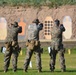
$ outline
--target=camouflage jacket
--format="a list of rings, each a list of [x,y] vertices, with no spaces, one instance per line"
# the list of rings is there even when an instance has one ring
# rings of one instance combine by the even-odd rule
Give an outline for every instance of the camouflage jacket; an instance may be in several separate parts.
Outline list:
[[[9,26],[11,27],[8,27],[7,37],[6,38],[6,42],[14,41],[18,41],[18,33],[20,33],[19,27]]]
[[[27,34],[28,32],[27,39],[30,40],[39,40],[39,31],[42,30],[42,26],[41,25],[31,24],[33,25],[29,25],[28,27],[28,31]]]
[[[64,30],[65,32],[65,28],[63,26],[62,28],[58,26],[54,26],[51,30],[51,41],[52,45],[57,45],[57,46],[62,44],[62,36]]]

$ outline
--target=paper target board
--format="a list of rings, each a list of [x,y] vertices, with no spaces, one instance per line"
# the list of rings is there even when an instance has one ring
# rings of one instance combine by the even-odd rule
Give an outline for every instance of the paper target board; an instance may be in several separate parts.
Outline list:
[[[51,39],[51,34],[50,31],[51,33],[51,28],[53,25],[53,21],[52,17],[48,16],[47,18],[46,16],[44,27],[44,35],[45,39]]]
[[[4,17],[0,17],[0,40],[5,40],[7,36],[7,22],[5,18]]]
[[[25,19],[21,18],[18,20],[19,27],[20,25],[22,28],[22,33],[19,33],[19,40],[24,40],[25,38],[26,26],[26,24]]]
[[[65,16],[63,20],[63,24],[66,30],[63,34],[63,35],[65,38],[66,39],[70,39],[72,35],[72,18],[71,20],[70,16]]]

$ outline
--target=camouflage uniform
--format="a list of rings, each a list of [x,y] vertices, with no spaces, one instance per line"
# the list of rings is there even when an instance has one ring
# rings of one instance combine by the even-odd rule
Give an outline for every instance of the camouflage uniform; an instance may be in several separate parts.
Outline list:
[[[4,72],[7,72],[10,62],[11,56],[12,54],[12,59],[13,69],[14,73],[17,69],[17,62],[19,50],[18,39],[18,33],[21,33],[22,29],[19,27],[18,26],[18,25],[15,21],[15,24],[11,26],[8,27],[8,33],[6,39],[5,45],[6,49],[4,56]]]
[[[64,54],[65,50],[62,43],[62,34],[64,30],[65,32],[65,28],[61,25],[61,26],[58,25],[60,24],[56,22],[59,22],[59,20],[55,20],[55,23],[57,24],[54,25],[51,31],[51,45],[52,51],[51,49],[50,56],[51,56],[50,59],[51,59],[50,64],[50,70],[53,71],[54,71],[55,67],[56,56],[58,52],[59,54],[60,61],[61,71],[65,71],[66,70],[65,61]]]
[[[37,18],[34,22],[34,24],[28,26],[28,38],[27,38],[29,45],[27,46],[26,59],[25,57],[24,68],[25,73],[26,72],[28,68],[29,63],[31,59],[33,52],[37,53],[36,54],[36,61],[38,70],[40,73],[42,68],[41,63],[41,52],[39,38],[39,31],[42,30],[43,25],[39,25],[38,22],[39,24],[39,20]],[[37,40],[38,44],[36,45],[35,45]],[[34,41],[33,45],[31,42],[33,42]],[[35,23],[36,23],[36,24],[35,25]],[[32,47],[34,48],[31,48]]]

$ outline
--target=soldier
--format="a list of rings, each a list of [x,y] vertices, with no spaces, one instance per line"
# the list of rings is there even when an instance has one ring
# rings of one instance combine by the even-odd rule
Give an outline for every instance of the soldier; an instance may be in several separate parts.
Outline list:
[[[32,56],[33,52],[37,53],[36,54],[36,60],[38,71],[39,72],[41,72],[42,67],[41,64],[41,51],[39,37],[39,31],[42,30],[43,26],[42,22],[41,24],[38,23],[40,23],[38,19],[36,19],[32,22],[34,23],[28,26],[28,33],[27,31],[28,35],[26,44],[27,50],[26,56],[24,64],[24,71],[27,72],[28,66]]]
[[[60,62],[61,70],[62,72],[66,71],[65,61],[64,54],[65,50],[63,46],[62,39],[62,34],[65,30],[64,26],[62,25],[60,25],[60,21],[59,20],[55,20],[54,26],[53,27],[51,31],[51,46],[50,59],[51,59],[50,64],[50,70],[53,72],[55,68],[55,64],[56,58],[57,53],[59,53]]]
[[[8,68],[10,64],[11,55],[14,57],[12,57],[13,71],[16,72],[17,68],[17,66],[18,54],[20,50],[18,43],[18,33],[21,33],[22,32],[22,28],[18,26],[18,23],[16,21],[13,25],[12,23],[11,26],[8,26],[8,31],[5,44],[6,50],[4,56],[4,72],[7,72],[8,70]]]

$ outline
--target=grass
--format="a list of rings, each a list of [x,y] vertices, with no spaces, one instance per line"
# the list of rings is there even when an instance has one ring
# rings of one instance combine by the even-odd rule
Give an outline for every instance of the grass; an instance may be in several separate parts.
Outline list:
[[[66,63],[67,71],[63,73],[61,71],[60,66],[59,57],[57,54],[56,67],[55,72],[53,73],[50,72],[49,67],[49,63],[50,59],[49,61],[50,58],[48,53],[47,48],[44,48],[44,53],[42,55],[42,70],[43,72],[42,73],[38,73],[36,67],[36,60],[35,62],[36,58],[35,60],[35,54],[33,54],[32,58],[32,62],[33,66],[31,69],[29,66],[28,73],[24,73],[23,71],[23,67],[25,56],[25,54],[26,50],[24,49],[22,49],[23,54],[21,55],[19,55],[18,62],[18,69],[16,73],[13,73],[12,68],[12,62],[10,62],[10,64],[9,71],[6,73],[3,72],[3,67],[4,63],[3,62],[4,58],[4,54],[0,53],[0,58],[1,56],[0,61],[0,75],[62,75],[60,74],[65,75],[76,75],[76,56],[75,52],[76,54],[75,48],[73,49],[71,49],[71,54],[69,55],[67,50],[66,49],[65,55]]]
[[[19,5],[24,6],[32,6],[37,7],[44,6],[55,7],[65,5],[75,5],[76,4],[76,0],[0,0],[0,4],[1,6],[5,5],[16,6],[21,6]]]

